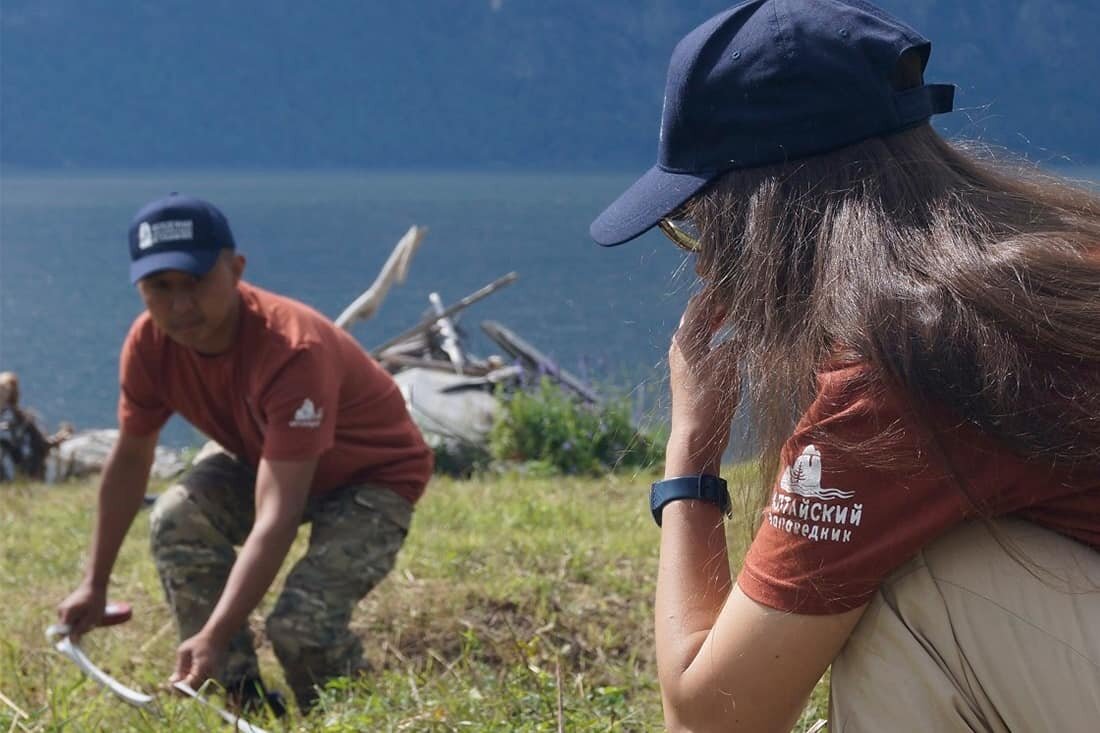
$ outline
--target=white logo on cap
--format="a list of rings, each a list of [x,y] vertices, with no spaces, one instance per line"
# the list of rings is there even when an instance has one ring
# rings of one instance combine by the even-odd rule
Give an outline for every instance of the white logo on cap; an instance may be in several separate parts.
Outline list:
[[[189,220],[170,220],[153,223],[141,222],[138,231],[139,249],[147,249],[162,242],[185,240],[193,240],[193,222]]]
[[[147,249],[154,244],[151,228],[148,222],[142,222],[139,227],[138,232],[138,247],[142,250]]]

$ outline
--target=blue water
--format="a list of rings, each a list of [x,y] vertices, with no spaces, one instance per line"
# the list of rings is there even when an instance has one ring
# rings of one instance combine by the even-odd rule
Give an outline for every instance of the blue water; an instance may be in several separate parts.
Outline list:
[[[589,221],[633,180],[633,175],[555,175],[479,173],[243,173],[235,172],[24,174],[7,172],[0,179],[0,370],[14,369],[22,376],[24,403],[35,408],[52,429],[59,420],[71,420],[78,428],[114,426],[118,349],[141,303],[128,280],[127,225],[142,203],[173,190],[201,196],[216,202],[230,219],[240,249],[249,258],[245,277],[258,285],[295,297],[334,317],[371,283],[398,238],[414,223],[430,229],[404,284],[395,287],[374,319],[354,326],[353,333],[368,349],[419,321],[428,306],[427,294],[434,290],[449,304],[513,269],[520,280],[471,308],[460,320],[475,354],[499,353],[477,327],[482,319],[498,320],[583,377],[624,390],[641,384],[641,409],[659,415],[654,399],[663,392],[663,355],[693,281],[679,252],[657,232],[616,249],[594,246],[586,235]],[[162,434],[165,444],[193,445],[200,439],[189,426],[175,418]],[[1100,181],[1100,170],[1063,170],[1076,178]]]
[[[433,289],[449,304],[511,270],[519,273],[519,281],[472,307],[460,321],[478,355],[498,352],[481,334],[477,323],[488,318],[502,322],[570,369],[596,381],[625,387],[664,376],[659,364],[692,282],[689,275],[673,276],[685,261],[659,233],[611,250],[594,246],[586,235],[589,221],[632,180],[630,175],[530,175],[451,173],[188,173],[6,174],[0,180],[0,370],[13,369],[21,375],[24,402],[38,411],[51,429],[64,418],[80,428],[113,426],[117,396],[117,354],[128,327],[142,306],[128,279],[126,229],[133,214],[145,201],[176,190],[215,201],[229,217],[240,249],[248,258],[246,278],[258,285],[298,298],[333,318],[372,281],[395,243],[412,223],[430,228],[404,284],[395,287],[374,319],[354,326],[353,334],[369,349],[421,319]],[[194,444],[198,436],[183,421],[173,420],[162,435],[173,446]]]

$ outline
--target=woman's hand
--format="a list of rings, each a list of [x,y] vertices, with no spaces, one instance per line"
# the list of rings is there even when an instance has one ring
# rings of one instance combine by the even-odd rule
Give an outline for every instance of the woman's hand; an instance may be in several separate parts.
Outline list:
[[[717,474],[722,454],[729,439],[730,425],[740,397],[739,361],[732,340],[712,348],[711,342],[726,318],[725,307],[717,303],[708,289],[690,299],[669,349],[671,408],[671,432],[666,451],[666,476],[706,473]]]

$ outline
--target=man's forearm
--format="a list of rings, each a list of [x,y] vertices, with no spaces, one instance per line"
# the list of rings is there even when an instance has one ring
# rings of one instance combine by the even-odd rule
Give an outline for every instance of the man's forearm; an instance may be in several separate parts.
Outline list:
[[[142,456],[122,456],[113,453],[105,466],[99,489],[96,522],[86,574],[86,581],[99,588],[106,588],[114,564],[123,541],[143,501],[149,470],[149,466]]]
[[[258,605],[275,578],[296,536],[297,524],[287,523],[268,527],[256,526],[248,536],[231,571],[224,590],[203,631],[226,643],[244,625],[249,613]]]
[[[317,460],[280,462],[263,459],[258,467],[256,489],[256,520],[231,571],[224,590],[202,633],[224,644],[242,627],[251,611],[258,605],[277,574],[296,536],[302,517]]]

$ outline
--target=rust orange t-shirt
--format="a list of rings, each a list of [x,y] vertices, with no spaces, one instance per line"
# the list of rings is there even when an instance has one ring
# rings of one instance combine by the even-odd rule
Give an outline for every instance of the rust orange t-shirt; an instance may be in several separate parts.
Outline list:
[[[178,413],[207,436],[255,468],[261,460],[319,460],[310,493],[317,494],[350,484],[369,483],[392,489],[413,503],[420,497],[433,469],[433,456],[408,413],[400,390],[390,375],[367,354],[352,337],[307,305],[241,282],[239,286],[241,301],[239,329],[231,350],[211,357],[177,344],[157,328],[147,312],[136,318],[121,350],[118,418],[122,431],[143,436],[159,430],[173,413]]]
[[[818,395],[782,451],[784,466],[738,578],[738,586],[755,601],[783,611],[808,614],[834,614],[867,604],[885,577],[949,528],[970,517],[1011,515],[1034,522],[1100,550],[1100,476],[1095,472],[1071,474],[1014,454],[945,409],[932,410],[931,429],[920,426],[898,395],[874,386],[866,365],[835,368],[818,375]],[[874,459],[886,445],[890,460]],[[965,493],[954,476],[961,475]]]

